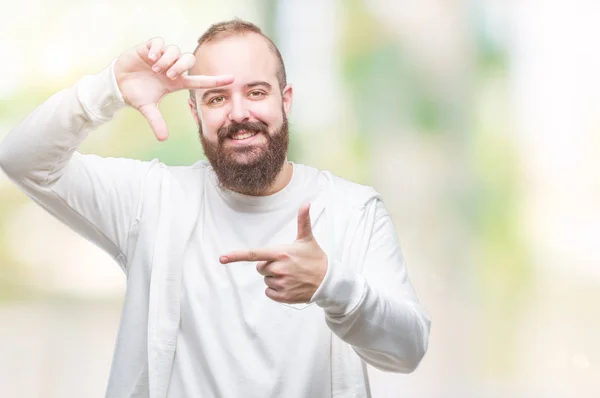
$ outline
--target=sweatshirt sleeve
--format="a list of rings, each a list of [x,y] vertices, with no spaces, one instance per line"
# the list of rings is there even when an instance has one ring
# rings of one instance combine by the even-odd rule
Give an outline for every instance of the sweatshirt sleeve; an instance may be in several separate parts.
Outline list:
[[[107,158],[79,153],[75,150],[90,132],[111,119],[117,111],[125,106],[114,76],[113,63],[99,74],[85,76],[76,84],[53,95],[13,128],[0,144],[0,167],[13,182],[31,198],[51,214],[114,257],[125,271],[126,261],[125,256],[129,230],[139,204],[144,179],[152,163],[129,159]]]
[[[342,265],[331,259],[324,280],[311,300],[324,309],[326,321],[330,329],[341,339],[352,346],[355,351],[364,361],[380,370],[407,373],[411,372],[417,367],[427,350],[430,325],[430,318],[419,303],[409,279],[394,225],[381,200],[377,199],[371,204],[375,206],[374,223],[369,237],[363,272],[359,274],[349,274]]]

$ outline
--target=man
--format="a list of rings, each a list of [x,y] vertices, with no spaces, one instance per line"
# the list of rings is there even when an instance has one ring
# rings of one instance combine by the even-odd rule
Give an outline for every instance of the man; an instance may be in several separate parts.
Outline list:
[[[112,255],[127,275],[127,291],[106,397],[370,397],[365,363],[386,371],[413,372],[426,351],[430,322],[411,288],[393,224],[378,195],[372,188],[355,184],[326,172],[287,161],[288,122],[293,96],[278,49],[255,25],[238,20],[213,25],[199,40],[195,54],[181,54],[177,46],[166,46],[158,37],[123,53],[102,73],[82,78],[75,86],[55,94],[12,130],[0,147],[0,165],[7,175],[46,210]],[[170,167],[160,163],[84,155],[75,151],[86,135],[127,105],[143,113],[159,141],[167,138],[167,126],[157,107],[163,96],[184,88],[190,90],[190,106],[208,162],[202,160],[189,167]]]

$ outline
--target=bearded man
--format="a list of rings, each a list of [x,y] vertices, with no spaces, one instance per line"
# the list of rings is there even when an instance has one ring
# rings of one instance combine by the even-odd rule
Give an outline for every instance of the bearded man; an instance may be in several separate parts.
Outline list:
[[[13,129],[0,145],[0,166],[18,186],[47,211],[110,254],[127,275],[126,295],[106,397],[275,397],[370,397],[366,363],[382,370],[409,373],[417,367],[427,349],[430,322],[409,281],[393,223],[376,190],[287,159],[288,121],[294,94],[287,81],[283,59],[273,42],[251,23],[235,19],[213,25],[200,38],[194,53],[183,53],[157,37],[124,52],[100,73],[83,77],[77,84],[52,96]],[[160,162],[100,157],[76,151],[87,135],[126,105],[142,113],[159,141],[168,138],[167,126],[157,106],[163,97],[178,90],[190,90],[189,106],[207,159],[185,167],[170,167]]]

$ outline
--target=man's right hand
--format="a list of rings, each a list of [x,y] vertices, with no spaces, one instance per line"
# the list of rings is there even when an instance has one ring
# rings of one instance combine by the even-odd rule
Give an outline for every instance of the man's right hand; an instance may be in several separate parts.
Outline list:
[[[138,110],[148,121],[158,140],[163,141],[168,137],[168,131],[166,123],[159,110],[158,106],[163,97],[172,92],[185,89],[209,88],[227,85],[233,82],[233,76],[203,76],[197,75],[189,76],[185,73],[194,66],[196,59],[192,53],[182,53],[176,45],[165,46],[162,38],[154,38],[146,42],[128,50],[119,56],[114,65],[114,71],[117,83],[125,103]]]

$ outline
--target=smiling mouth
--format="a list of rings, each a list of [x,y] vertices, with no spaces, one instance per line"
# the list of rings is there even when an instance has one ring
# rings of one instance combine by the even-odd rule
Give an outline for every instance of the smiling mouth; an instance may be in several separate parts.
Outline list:
[[[244,140],[252,137],[256,135],[258,133],[256,132],[252,132],[244,130],[242,130],[230,136],[229,138],[233,140]]]

